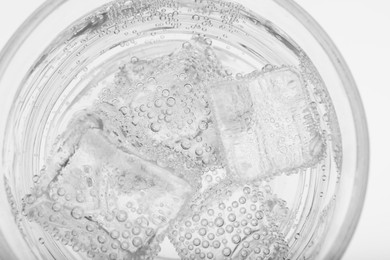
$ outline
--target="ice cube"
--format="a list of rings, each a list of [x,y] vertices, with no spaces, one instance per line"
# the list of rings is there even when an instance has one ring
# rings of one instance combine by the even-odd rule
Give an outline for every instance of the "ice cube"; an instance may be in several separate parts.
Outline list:
[[[224,181],[202,194],[198,194],[172,225],[169,235],[170,240],[175,247],[181,259],[285,259],[288,249],[287,244],[281,231],[281,227],[287,220],[288,211],[283,200],[279,199],[272,192],[269,186],[259,182],[255,183],[243,183]]]
[[[176,51],[171,54],[146,61],[138,61],[143,67],[142,75],[134,73],[133,67],[137,66],[137,62],[126,65],[127,74],[122,70],[120,75],[126,74],[126,80],[121,80],[121,87],[116,86],[108,92],[112,101],[104,97],[95,107],[95,111],[100,111],[109,121],[117,120],[120,132],[124,135],[126,146],[136,150],[143,156],[184,172],[189,169],[221,168],[224,160],[220,155],[218,140],[205,89],[206,83],[214,78],[222,78],[221,67],[209,45],[203,42],[202,38],[197,38],[185,43]],[[199,183],[200,177],[191,178],[191,174],[185,174],[189,182],[194,184]],[[127,95],[120,91],[124,84],[129,91]]]
[[[210,87],[209,95],[214,116],[224,149],[231,174],[238,178],[252,179],[270,176],[295,169],[311,167],[319,161],[324,152],[325,143],[319,124],[311,107],[309,97],[303,81],[297,70],[291,67],[283,67],[264,71],[257,77],[240,81],[228,80],[217,82]]]
[[[42,186],[47,182],[41,182],[30,195],[26,196],[25,212],[30,220],[39,224],[56,239],[78,251],[87,252],[87,256],[104,259],[151,259],[158,254],[162,240],[169,225],[192,194],[192,189],[190,185],[172,173],[170,169],[161,167],[152,162],[143,159],[133,154],[125,153],[109,142],[101,128],[82,128],[84,132],[77,134],[70,130],[72,134],[62,134],[63,137],[72,136],[71,140],[67,138],[60,143],[68,141],[78,141],[66,146],[75,148],[67,160],[60,163],[61,167],[55,173],[47,173],[45,179],[49,176],[54,176],[47,186]],[[46,170],[55,169],[49,165]]]

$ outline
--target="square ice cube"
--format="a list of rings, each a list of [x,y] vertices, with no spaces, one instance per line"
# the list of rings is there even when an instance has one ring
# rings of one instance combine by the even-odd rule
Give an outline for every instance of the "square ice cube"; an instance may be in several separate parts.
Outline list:
[[[188,183],[178,177],[169,169],[158,166],[135,155],[123,152],[109,142],[101,129],[95,128],[85,129],[82,134],[64,135],[62,136],[79,136],[76,143],[68,145],[75,147],[74,151],[57,172],[47,186],[36,187],[36,191],[26,197],[25,211],[31,221],[37,222],[56,239],[78,251],[86,252],[90,257],[100,257],[106,259],[152,259],[160,250],[159,246],[169,225],[169,221],[173,220],[192,193],[192,188]]]
[[[237,81],[231,80],[220,81],[210,86],[209,95],[215,120],[230,170],[232,174],[239,178],[251,179],[265,177],[299,168],[311,167],[319,161],[324,151],[324,141],[319,124],[315,118],[304,82],[297,70],[291,67],[283,67],[262,72],[259,76],[253,79]]]
[[[200,177],[198,172],[207,168],[221,168],[223,163],[220,154],[218,140],[205,90],[205,83],[215,78],[222,78],[222,69],[210,46],[204,42],[203,38],[199,37],[183,44],[171,54],[145,61],[140,60],[126,65],[128,73],[125,80],[120,80],[120,86],[116,85],[109,91],[109,95],[115,102],[103,97],[101,103],[96,104],[95,110],[100,111],[109,120],[118,122],[120,131],[124,136],[126,145],[140,153],[143,157],[154,160],[183,172],[190,169],[197,172],[188,172],[183,176],[195,186],[199,183]],[[138,63],[142,64],[143,70],[138,74],[134,72],[134,68]],[[124,86],[129,90],[127,95],[122,95]],[[121,69],[120,78],[126,72]]]
[[[288,219],[288,209],[285,205],[285,201],[277,197],[265,183],[251,181],[247,183],[227,181],[222,182],[200,194],[198,193],[173,223],[169,235],[170,240],[175,247],[181,259],[276,259],[281,260],[287,258],[288,246],[281,231],[281,227]]]

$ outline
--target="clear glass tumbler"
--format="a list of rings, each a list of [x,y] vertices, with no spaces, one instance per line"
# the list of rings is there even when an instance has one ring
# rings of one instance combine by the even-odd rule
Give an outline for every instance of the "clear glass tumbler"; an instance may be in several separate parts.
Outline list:
[[[290,211],[278,228],[284,243],[276,243],[271,250],[263,239],[261,258],[256,258],[255,249],[240,236],[230,238],[237,246],[234,250],[226,249],[231,241],[215,238],[215,234],[196,240],[177,236],[185,227],[170,222],[169,242],[167,238],[159,244],[161,251],[155,259],[327,259],[340,259],[347,247],[357,225],[363,205],[368,178],[369,146],[366,120],[361,100],[353,78],[343,58],[329,37],[311,17],[292,0],[116,0],[48,0],[24,22],[0,53],[0,139],[1,155],[0,204],[2,215],[0,222],[0,259],[83,259],[89,257],[68,245],[74,242],[65,242],[46,233],[44,222],[41,229],[27,220],[28,214],[24,210],[26,199],[44,166],[55,142],[77,112],[87,108],[99,96],[94,89],[105,76],[115,71],[122,62],[136,63],[140,60],[151,60],[177,51],[196,35],[213,48],[214,58],[231,69],[224,72],[230,80],[224,85],[251,84],[253,77],[265,77],[276,71],[295,70],[310,71],[305,79],[307,89],[315,85],[309,95],[312,101],[310,105],[320,112],[314,116],[326,129],[321,132],[328,149],[316,165],[285,175],[285,169],[266,179],[275,194],[282,197]],[[91,258],[106,259],[110,256],[104,254],[106,249],[99,249],[99,255],[89,254]],[[127,259],[151,259],[141,254]],[[201,232],[200,225],[192,230],[194,235]],[[231,224],[246,226],[247,220]],[[287,248],[287,252],[278,254],[281,247]],[[238,235],[243,234],[246,228],[238,229]],[[268,99],[260,97],[258,104]],[[214,224],[208,226],[210,235]],[[231,141],[223,139],[223,146]],[[241,73],[255,71],[247,76]],[[216,98],[217,110],[220,100]],[[298,113],[294,118],[304,116]],[[212,50],[205,46],[206,52]],[[222,251],[221,242],[226,250]],[[196,252],[191,255],[187,250]],[[299,95],[294,92],[287,95]]]

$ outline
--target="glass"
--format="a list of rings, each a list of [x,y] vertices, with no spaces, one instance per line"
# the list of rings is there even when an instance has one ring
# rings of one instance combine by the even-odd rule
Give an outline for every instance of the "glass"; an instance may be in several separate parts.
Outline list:
[[[60,101],[54,104],[50,98],[59,98],[64,91],[70,91],[69,86],[47,89],[37,86],[28,88],[43,70],[40,66],[51,55],[46,51],[60,42],[54,41],[62,38],[59,32],[65,32],[64,37],[70,31],[75,35],[81,33],[79,18],[104,5],[110,10],[110,0],[87,0],[83,1],[69,0],[52,0],[45,3],[30,16],[9,41],[0,54],[0,90],[2,118],[0,122],[2,170],[0,204],[3,214],[0,224],[0,248],[4,259],[29,259],[33,256],[39,257],[37,249],[43,245],[26,237],[20,231],[23,223],[21,198],[28,193],[33,183],[33,177],[43,166],[43,160],[48,152],[48,143],[52,143],[56,137],[56,131],[64,127],[58,119],[50,119],[50,115],[45,115],[40,108],[61,109]],[[275,33],[282,37],[286,35],[309,57],[323,81],[337,115],[342,143],[342,167],[339,174],[333,174],[333,178],[329,179],[328,188],[335,191],[327,193],[310,212],[311,216],[310,229],[319,230],[317,240],[302,241],[308,234],[302,226],[302,233],[289,231],[286,239],[290,248],[291,259],[311,259],[340,259],[350,240],[358,222],[364,199],[368,175],[368,161],[369,153],[367,127],[364,112],[358,92],[352,76],[340,53],[326,34],[314,20],[293,1],[281,0],[236,0],[247,9],[263,18],[258,21],[276,25],[279,31]],[[17,124],[22,119],[14,120],[27,111],[27,116],[32,111],[42,112],[32,124],[30,132]],[[47,91],[45,98],[32,105],[28,101],[38,100],[42,90]],[[116,40],[113,34],[102,46],[112,46]],[[332,217],[325,221],[320,220],[322,212],[329,212]],[[167,252],[163,249],[159,259],[169,259],[171,252]],[[114,56],[102,56],[92,62],[100,63]],[[191,5],[203,5],[204,1],[191,1]],[[18,164],[32,167],[24,168]],[[114,49],[109,55],[116,54]],[[31,180],[25,182],[23,178]],[[310,197],[308,190],[306,196]]]

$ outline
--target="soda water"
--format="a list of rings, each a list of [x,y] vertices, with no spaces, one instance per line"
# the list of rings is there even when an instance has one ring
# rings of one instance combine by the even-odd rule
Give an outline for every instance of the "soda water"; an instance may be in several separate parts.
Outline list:
[[[214,1],[133,0],[112,2],[77,21],[54,42],[43,56],[52,65],[45,71],[52,81],[37,77],[32,79],[33,84],[52,84],[70,90],[61,96],[62,108],[51,113],[63,113],[54,129],[56,138],[46,142],[46,154],[39,173],[34,173],[33,184],[22,200],[20,228],[37,258],[52,259],[298,259],[304,248],[312,257],[318,251],[336,202],[335,191],[328,183],[340,177],[341,157],[341,141],[334,109],[325,86],[310,59],[291,39],[271,23],[234,2]]]

